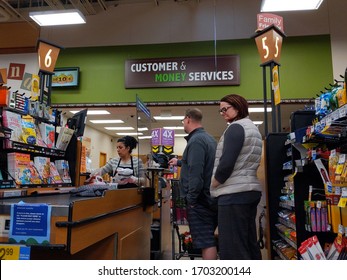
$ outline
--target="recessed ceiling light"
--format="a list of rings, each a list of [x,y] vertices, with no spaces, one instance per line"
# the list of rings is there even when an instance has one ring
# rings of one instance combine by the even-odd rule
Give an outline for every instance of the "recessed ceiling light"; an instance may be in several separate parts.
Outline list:
[[[132,127],[103,127],[107,130],[134,130],[134,128]]]
[[[75,9],[68,9],[66,10],[41,11],[33,12],[29,12],[29,15],[38,25],[43,26],[70,25],[75,24],[82,24],[86,23],[86,20],[84,16],[79,10]]]
[[[175,137],[184,137],[188,135],[189,134],[176,134],[175,132]]]
[[[87,115],[107,115],[111,113],[105,110],[90,110],[88,109]],[[75,114],[80,111],[70,111],[71,113]]]
[[[289,11],[308,10],[317,10],[323,1],[324,0],[263,0],[262,3],[261,8],[261,12],[265,12],[284,11]]]
[[[124,136],[128,135],[131,136],[143,135],[143,133],[129,132],[131,133],[116,133],[117,135]]]
[[[182,130],[185,128],[182,126],[165,126],[162,128],[166,129],[177,130]]]
[[[115,119],[113,120],[88,120],[91,122],[97,124],[104,124],[119,123],[124,123],[124,121]]]
[[[146,127],[140,127],[136,130],[141,131],[148,131],[148,128]]]
[[[154,116],[152,117],[156,120],[181,120],[185,117],[183,116]]]
[[[137,138],[142,139],[150,139],[153,137],[151,136],[140,136]]]
[[[260,112],[264,112],[264,107],[249,107],[248,109],[249,113]],[[272,112],[272,108],[271,107],[267,107],[267,112]]]
[[[252,122],[256,125],[260,125],[264,122],[262,121],[254,121]]]

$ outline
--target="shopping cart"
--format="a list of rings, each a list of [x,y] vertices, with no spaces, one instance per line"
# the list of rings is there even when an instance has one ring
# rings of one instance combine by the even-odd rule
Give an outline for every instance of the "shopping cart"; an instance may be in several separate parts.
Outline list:
[[[173,235],[173,246],[172,250],[174,259],[178,260],[183,257],[187,257],[193,260],[197,257],[200,258],[202,257],[201,253],[201,249],[194,249],[192,246],[192,241],[191,236],[189,231],[189,227],[187,219],[187,210],[185,200],[181,197],[180,192],[180,185],[179,180],[171,180],[172,188],[172,221],[174,232],[173,234],[177,236],[175,238]],[[175,241],[177,238],[178,244],[176,245]]]

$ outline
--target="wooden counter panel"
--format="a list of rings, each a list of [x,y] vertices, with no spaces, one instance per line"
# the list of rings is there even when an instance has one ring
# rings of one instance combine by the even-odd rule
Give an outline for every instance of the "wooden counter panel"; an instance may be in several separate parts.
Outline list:
[[[116,210],[128,207],[132,205],[137,205],[142,203],[142,196],[137,189],[127,189],[106,191],[104,196],[91,199],[77,201],[73,203],[72,221],[78,221],[98,216],[103,214],[112,212]]]
[[[67,217],[62,217],[52,216],[51,219],[51,225],[50,240],[50,244],[67,244],[67,228],[65,227],[56,227],[56,222],[60,222],[67,221]]]
[[[143,257],[144,258],[149,259],[149,255],[150,249],[149,249],[151,217],[150,213],[143,211],[142,207],[135,209],[105,218],[93,221],[93,222],[76,226],[71,228],[70,250],[70,254],[74,254],[104,239],[114,235],[116,232],[118,235],[118,240],[123,240],[127,236],[132,236],[133,242],[132,247],[126,250],[130,250],[129,254],[135,258]],[[119,256],[123,255],[122,251],[125,246],[118,248]],[[142,248],[139,256],[138,248]],[[137,250],[133,250],[133,246],[137,248]],[[142,236],[138,240],[137,236]],[[137,252],[136,255],[132,253]]]
[[[139,228],[125,236],[119,239],[117,259],[124,260],[150,260],[150,242],[144,243],[143,239],[150,240],[150,236],[147,232],[143,227],[139,227]]]

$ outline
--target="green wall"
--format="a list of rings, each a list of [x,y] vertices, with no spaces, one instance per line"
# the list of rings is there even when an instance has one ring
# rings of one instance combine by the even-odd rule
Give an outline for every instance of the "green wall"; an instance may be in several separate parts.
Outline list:
[[[262,68],[254,39],[246,39],[242,40],[233,40],[217,41],[216,46],[217,55],[240,54],[240,73],[241,81],[240,86],[229,86],[168,88],[124,89],[125,74],[124,67],[126,59],[198,56],[215,54],[215,42],[202,42],[171,44],[81,48],[63,49],[60,53],[56,67],[80,66],[81,72],[80,87],[76,89],[53,90],[52,97],[52,104],[71,103],[104,103],[135,102],[136,93],[145,102],[188,101],[218,100],[225,95],[231,93],[237,93],[250,100],[261,100],[263,96]],[[313,98],[333,81],[332,61],[330,43],[330,36],[294,37],[284,38],[282,48],[280,74],[280,87],[282,99]]]

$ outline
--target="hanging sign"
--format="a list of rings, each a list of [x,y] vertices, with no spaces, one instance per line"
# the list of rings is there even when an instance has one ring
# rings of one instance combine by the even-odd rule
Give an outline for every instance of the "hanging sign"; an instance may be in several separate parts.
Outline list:
[[[283,32],[284,30],[283,21],[283,17],[274,14],[268,13],[260,13],[258,14],[257,15],[257,31],[260,31],[272,25],[274,25],[280,30]]]
[[[141,59],[126,60],[125,65],[125,88],[174,87],[204,86],[229,85],[240,85],[240,59],[238,55],[226,55],[224,56],[185,57],[175,58]]]
[[[39,70],[43,72],[47,72],[53,75],[55,66],[61,48],[50,43],[46,42],[40,40],[38,43],[38,54]]]
[[[258,50],[262,63],[265,64],[273,62],[280,63],[281,54],[282,42],[284,36],[284,33],[279,30],[276,26],[272,25],[266,28],[255,35],[255,39]]]
[[[174,146],[174,130],[161,128],[155,128],[157,129],[152,129],[151,138],[151,145],[154,146],[162,145],[165,146]]]

